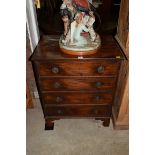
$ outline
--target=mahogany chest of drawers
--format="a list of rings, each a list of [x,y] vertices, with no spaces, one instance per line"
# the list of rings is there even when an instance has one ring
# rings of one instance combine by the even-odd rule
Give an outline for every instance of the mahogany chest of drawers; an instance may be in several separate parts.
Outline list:
[[[120,48],[117,43],[112,36],[101,36],[102,42],[101,46],[97,53],[87,56],[73,56],[62,53],[59,48],[58,41],[60,36],[42,36],[39,43],[31,57],[34,73],[39,94],[44,116],[45,120],[45,130],[53,129],[54,125],[54,120],[66,118],[93,118],[102,120],[104,126],[109,126],[111,116],[112,112],[112,107],[115,91],[118,76],[121,63],[124,59],[124,56]]]

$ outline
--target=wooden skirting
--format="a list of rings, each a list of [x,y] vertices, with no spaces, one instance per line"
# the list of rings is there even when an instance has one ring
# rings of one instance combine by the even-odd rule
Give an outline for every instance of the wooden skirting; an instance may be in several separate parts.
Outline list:
[[[122,121],[118,121],[116,118],[116,117],[113,107],[112,110],[112,120],[114,129],[119,130],[128,130],[129,129],[128,118],[126,117],[122,118],[124,119],[124,121],[120,120]]]

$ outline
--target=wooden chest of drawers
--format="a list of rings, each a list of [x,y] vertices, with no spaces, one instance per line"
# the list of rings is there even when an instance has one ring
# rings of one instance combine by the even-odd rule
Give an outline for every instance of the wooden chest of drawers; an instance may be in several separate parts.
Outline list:
[[[116,42],[112,36],[101,36],[102,40],[102,44],[98,52],[95,54],[87,56],[73,56],[64,54],[60,51],[58,43],[59,36],[43,36],[31,57],[33,68],[38,90],[43,111],[45,119],[45,130],[53,129],[54,125],[54,120],[62,118],[93,118],[102,120],[104,126],[109,126],[110,119],[111,117],[113,100],[118,76],[121,63],[124,59],[124,56]]]

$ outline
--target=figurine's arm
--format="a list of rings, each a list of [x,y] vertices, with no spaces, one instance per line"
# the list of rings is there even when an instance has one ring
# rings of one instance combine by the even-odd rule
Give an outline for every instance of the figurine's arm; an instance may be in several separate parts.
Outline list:
[[[90,29],[86,28],[85,24],[84,26],[83,24],[82,29],[86,32],[90,31],[88,30]]]
[[[69,0],[63,0],[63,4],[62,2],[60,9],[64,9],[67,8],[67,1]]]
[[[64,9],[68,7],[66,6],[63,2],[60,8],[60,9]]]

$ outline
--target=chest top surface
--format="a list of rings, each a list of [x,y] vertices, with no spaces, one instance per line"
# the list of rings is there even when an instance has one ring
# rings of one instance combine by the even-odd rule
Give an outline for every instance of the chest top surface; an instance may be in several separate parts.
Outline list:
[[[55,60],[77,60],[82,58],[78,56],[76,56],[70,55],[62,53],[59,47],[59,40],[60,36],[52,35],[45,35],[47,36],[42,36],[35,50],[30,59],[32,61],[36,61]],[[99,37],[101,37],[101,46],[96,54],[94,54],[86,56],[82,56],[83,61],[84,60],[101,59],[111,59],[120,60],[125,59],[124,55],[121,49],[114,38],[110,35],[104,35]]]

